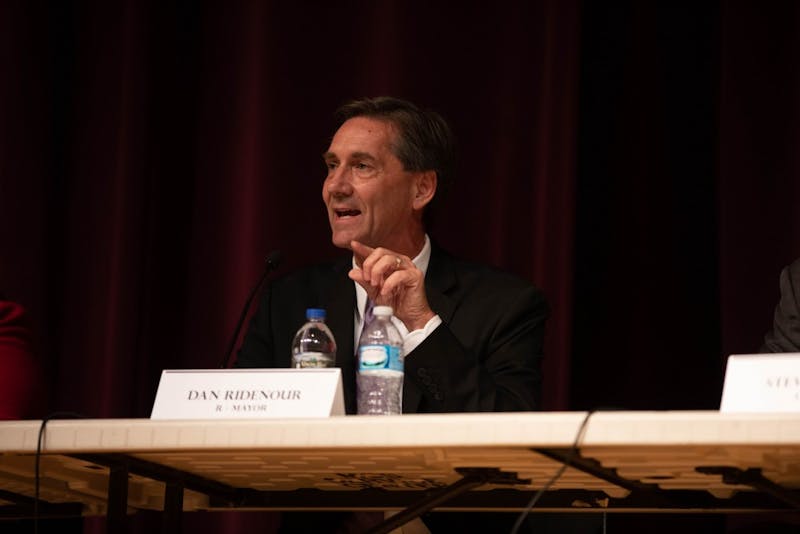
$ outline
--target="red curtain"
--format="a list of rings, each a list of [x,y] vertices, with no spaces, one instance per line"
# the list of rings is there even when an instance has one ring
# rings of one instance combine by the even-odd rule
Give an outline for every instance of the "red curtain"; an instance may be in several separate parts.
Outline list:
[[[725,355],[756,350],[771,318],[779,269],[799,254],[798,189],[797,7],[793,1],[756,9],[747,2],[688,6],[510,1],[489,5],[430,5],[424,2],[291,2],[179,3],[142,2],[61,4],[4,2],[0,16],[0,277],[0,290],[28,309],[51,409],[78,411],[91,416],[146,416],[162,368],[215,366],[220,360],[241,305],[269,250],[283,249],[285,270],[338,253],[330,244],[319,192],[323,174],[319,155],[328,143],[330,112],[345,99],[391,93],[441,111],[452,123],[461,143],[458,179],[431,234],[456,255],[489,262],[527,277],[546,291],[553,309],[547,339],[545,409],[561,409],[609,403],[632,407],[711,407],[717,401]],[[669,394],[674,386],[694,393],[677,403]],[[667,376],[672,386],[651,387]]]
[[[431,234],[456,255],[489,262],[527,277],[546,291],[553,309],[547,339],[545,409],[561,409],[608,404],[632,407],[711,407],[717,402],[725,355],[756,350],[771,318],[779,269],[799,254],[798,177],[797,5],[791,1],[757,9],[746,2],[688,6],[510,1],[489,5],[430,5],[424,2],[297,2],[177,3],[143,2],[60,4],[4,2],[0,16],[0,279],[0,291],[28,308],[50,408],[101,416],[146,416],[162,368],[215,366],[220,360],[241,305],[269,250],[283,249],[285,270],[338,253],[330,244],[319,192],[324,171],[318,155],[326,147],[331,109],[351,97],[392,93],[438,110],[451,120],[460,141],[461,165],[457,181]],[[676,401],[670,392],[676,387],[693,393]]]
[[[451,253],[498,265],[527,278],[546,290],[554,312],[548,326],[546,408],[568,407],[578,35],[576,2],[512,2],[496,6],[415,2],[306,2],[164,3],[130,2],[57,5],[6,3],[3,8],[3,72],[16,74],[4,80],[0,97],[6,119],[2,123],[2,288],[30,309],[51,395],[49,407],[98,417],[147,416],[162,368],[216,367],[244,300],[270,250],[282,249],[285,270],[341,253],[331,246],[320,190],[325,171],[320,157],[331,133],[331,111],[353,97],[389,94],[406,98],[446,115],[458,135],[461,161],[457,182],[430,234]]]
[[[332,109],[354,97],[391,94],[437,110],[450,120],[461,144],[457,182],[430,233],[455,255],[491,263],[526,277],[544,289],[553,308],[546,341],[544,409],[571,409],[609,405],[627,408],[714,408],[718,402],[726,354],[757,350],[776,303],[778,270],[800,254],[799,94],[798,73],[800,10],[796,2],[683,4],[510,1],[489,3],[408,1],[276,2],[2,2],[0,17],[0,292],[28,309],[35,351],[49,398],[40,412],[73,411],[93,417],[147,417],[162,368],[216,367],[246,296],[270,250],[284,251],[283,271],[341,253],[331,246],[320,193]]]

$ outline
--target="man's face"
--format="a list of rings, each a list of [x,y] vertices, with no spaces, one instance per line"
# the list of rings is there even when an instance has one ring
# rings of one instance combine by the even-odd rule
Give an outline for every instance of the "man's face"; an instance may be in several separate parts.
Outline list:
[[[349,248],[351,240],[356,240],[372,247],[384,247],[394,250],[400,249],[408,241],[414,223],[414,174],[404,170],[402,164],[392,151],[391,146],[396,134],[391,123],[364,117],[356,117],[346,121],[335,134],[327,152],[323,155],[328,171],[323,187],[322,196],[327,207],[333,242],[337,247]]]

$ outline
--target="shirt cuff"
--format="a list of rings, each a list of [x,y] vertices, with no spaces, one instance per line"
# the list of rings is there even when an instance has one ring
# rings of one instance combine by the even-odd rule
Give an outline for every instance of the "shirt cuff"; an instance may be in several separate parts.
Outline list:
[[[423,328],[408,332],[404,328],[401,332],[403,340],[404,355],[408,355],[430,335],[442,322],[440,316],[434,315],[426,324]]]

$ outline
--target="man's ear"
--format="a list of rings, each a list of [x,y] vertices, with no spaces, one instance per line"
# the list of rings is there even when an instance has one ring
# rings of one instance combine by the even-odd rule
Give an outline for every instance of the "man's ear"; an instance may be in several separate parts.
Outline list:
[[[414,210],[422,210],[433,198],[435,194],[437,186],[437,179],[436,172],[432,170],[417,173],[414,185],[415,189],[414,193],[413,206]]]

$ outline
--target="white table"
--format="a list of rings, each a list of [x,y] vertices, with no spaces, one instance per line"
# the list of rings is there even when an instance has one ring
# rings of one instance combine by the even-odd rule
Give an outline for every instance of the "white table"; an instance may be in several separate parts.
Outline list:
[[[137,419],[91,420],[52,420],[47,424],[40,463],[40,511],[58,511],[60,506],[86,515],[107,514],[116,521],[135,510],[156,509],[177,512],[226,508],[290,510],[402,509],[455,485],[466,491],[436,506],[440,510],[521,510],[536,491],[546,485],[568,457],[571,465],[543,496],[536,511],[677,511],[712,512],[791,509],[800,503],[800,416],[783,414],[724,414],[709,412],[597,412],[591,415],[580,441],[578,455],[571,449],[586,412],[403,415],[383,417],[350,416],[321,419],[220,421],[156,421]],[[29,510],[34,493],[36,445],[42,421],[0,422],[0,509]]]

